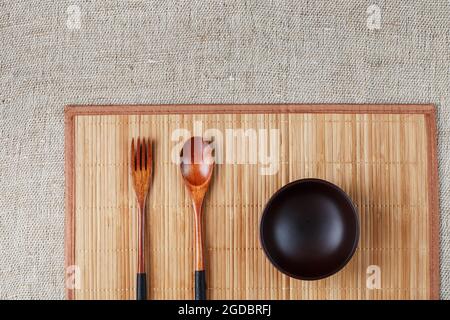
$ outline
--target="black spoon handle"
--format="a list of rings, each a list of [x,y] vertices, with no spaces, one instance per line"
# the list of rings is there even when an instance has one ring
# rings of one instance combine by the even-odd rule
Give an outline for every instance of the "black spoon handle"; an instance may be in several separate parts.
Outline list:
[[[201,270],[199,271],[195,271],[195,300],[206,300],[206,285],[205,270]]]
[[[147,300],[147,292],[146,277],[146,273],[137,273],[137,277],[136,296],[136,300]]]

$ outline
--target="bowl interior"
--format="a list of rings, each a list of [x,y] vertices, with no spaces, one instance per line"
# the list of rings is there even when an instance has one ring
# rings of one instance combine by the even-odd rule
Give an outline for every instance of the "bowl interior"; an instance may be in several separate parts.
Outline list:
[[[307,280],[313,280],[323,278],[331,275],[343,268],[353,255],[359,239],[359,224],[358,215],[355,207],[346,193],[336,186],[326,181],[317,179],[304,179],[292,182],[275,193],[266,206],[261,221],[261,240],[263,248],[270,261],[282,272],[292,277]]]

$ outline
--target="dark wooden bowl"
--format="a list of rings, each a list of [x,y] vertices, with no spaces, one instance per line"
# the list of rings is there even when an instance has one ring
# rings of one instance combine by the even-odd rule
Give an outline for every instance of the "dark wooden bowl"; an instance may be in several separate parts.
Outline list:
[[[318,280],[329,276],[337,272],[345,266],[354,254],[359,240],[359,220],[357,211],[348,195],[336,185],[320,179],[302,179],[290,183],[278,190],[267,203],[262,215],[260,229],[261,244],[268,258],[277,269],[291,277],[304,280]]]

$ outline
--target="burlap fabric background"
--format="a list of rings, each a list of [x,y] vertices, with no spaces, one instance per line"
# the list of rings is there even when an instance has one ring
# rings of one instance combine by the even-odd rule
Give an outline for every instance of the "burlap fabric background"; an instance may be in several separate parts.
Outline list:
[[[0,298],[64,298],[64,197],[63,108],[65,104],[191,103],[433,103],[439,106],[439,163],[441,194],[441,298],[450,298],[450,162],[449,158],[450,138],[449,25],[450,9],[448,1],[325,1],[135,1],[54,1],[42,0],[24,1],[2,0],[0,4]],[[381,29],[374,29],[366,9],[374,3],[381,9]],[[80,8],[80,24],[71,20]]]

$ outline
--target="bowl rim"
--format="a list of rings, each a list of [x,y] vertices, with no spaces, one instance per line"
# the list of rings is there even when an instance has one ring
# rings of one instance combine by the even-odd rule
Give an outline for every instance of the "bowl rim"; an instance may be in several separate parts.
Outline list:
[[[265,254],[268,259],[279,271],[292,278],[302,280],[318,280],[326,278],[340,271],[346,266],[353,256],[359,244],[360,232],[360,221],[358,211],[350,196],[346,192],[336,185],[326,180],[317,178],[302,178],[288,183],[276,191],[270,198],[263,209],[260,221],[260,239],[261,245]],[[282,193],[291,188],[300,184],[311,183],[311,182],[327,186],[332,188],[338,192],[349,204],[352,209],[356,224],[355,237],[352,248],[349,253],[346,259],[341,262],[335,269],[325,274],[315,277],[306,277],[293,274],[281,267],[270,254],[264,239],[263,232],[263,226],[264,220],[267,215],[268,209],[275,199]]]

